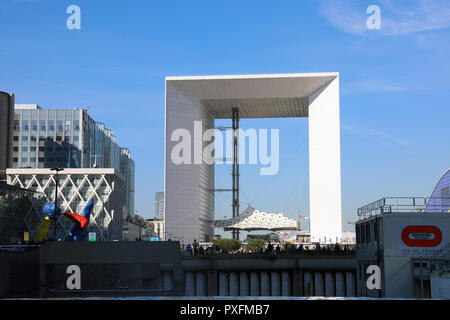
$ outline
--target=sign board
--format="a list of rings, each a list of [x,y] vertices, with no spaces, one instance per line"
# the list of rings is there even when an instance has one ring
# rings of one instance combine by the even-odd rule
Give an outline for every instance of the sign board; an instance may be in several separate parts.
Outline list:
[[[434,272],[430,275],[431,297],[431,298],[438,299],[450,299],[450,273],[447,273],[440,275],[435,272]]]
[[[445,228],[441,225],[398,225],[398,254],[401,256],[426,256],[430,257],[435,256],[439,256],[443,254],[443,249],[447,242]]]
[[[24,241],[26,242],[30,240],[30,233],[28,232],[24,232]]]
[[[154,242],[152,241],[159,241],[159,237],[152,237],[151,236],[150,241]]]
[[[95,242],[96,240],[96,232],[89,232],[88,239],[90,242]]]

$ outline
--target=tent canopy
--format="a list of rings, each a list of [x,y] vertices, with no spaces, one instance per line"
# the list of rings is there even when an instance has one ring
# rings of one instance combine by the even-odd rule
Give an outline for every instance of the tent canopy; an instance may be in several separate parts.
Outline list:
[[[263,230],[277,231],[282,230],[298,230],[297,221],[286,217],[281,213],[267,213],[253,208],[250,206],[238,216],[227,220],[216,220],[214,226],[217,228],[222,228],[226,231],[235,230],[242,230],[246,231]]]

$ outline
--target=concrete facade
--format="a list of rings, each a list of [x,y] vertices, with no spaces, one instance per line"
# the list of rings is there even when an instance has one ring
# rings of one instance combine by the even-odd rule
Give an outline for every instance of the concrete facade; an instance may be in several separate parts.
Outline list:
[[[172,133],[177,129],[183,129],[190,133],[193,141],[198,141],[206,130],[214,128],[215,120],[231,118],[232,108],[238,107],[241,118],[309,117],[310,207],[311,229],[311,240],[315,242],[337,242],[341,237],[342,228],[341,213],[340,132],[339,73],[319,73],[314,74],[244,75],[232,76],[166,77],[165,170],[165,213],[166,229],[168,233],[184,238],[185,242],[191,242],[195,239],[205,241],[213,239],[214,203],[214,164],[209,164],[201,160],[201,150],[206,144],[192,143],[191,153],[193,157],[191,164],[176,164],[171,161],[171,153],[176,143],[172,139]],[[200,136],[196,138],[195,121],[202,121]]]
[[[66,242],[62,244],[51,242],[44,243],[40,248],[39,289],[40,297],[55,296],[85,295],[90,296],[165,295],[182,295],[184,290],[183,285],[183,276],[180,250],[178,242],[162,242],[126,241],[124,242],[104,242],[88,243]],[[69,290],[66,285],[68,275],[66,269],[72,265],[76,265],[80,268],[81,278],[81,287],[77,290]],[[47,272],[51,268],[52,272]]]
[[[448,269],[449,251],[450,219],[448,213],[426,212],[412,212],[386,212],[362,219],[356,223],[357,243],[357,258],[358,296],[400,298],[414,298],[431,297],[430,266],[432,261],[442,261]],[[368,277],[367,268],[372,265],[379,266],[381,271],[381,286],[380,290],[368,288],[366,282]],[[418,245],[414,244],[416,237],[442,238],[437,244],[433,244],[431,240],[425,240],[431,244]],[[407,227],[419,230],[406,235],[404,233]],[[436,227],[441,236],[437,234],[432,235],[427,229],[436,230]]]

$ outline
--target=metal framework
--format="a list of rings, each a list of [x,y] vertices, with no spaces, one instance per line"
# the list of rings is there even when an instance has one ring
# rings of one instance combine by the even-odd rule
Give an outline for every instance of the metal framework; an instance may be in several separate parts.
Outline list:
[[[239,206],[240,208],[239,201],[239,149],[238,145],[239,135],[239,108],[232,108],[232,117],[233,139],[233,158],[232,181],[232,218],[239,216]],[[233,239],[239,240],[239,230],[233,230],[232,235]]]
[[[417,212],[421,213],[432,212],[446,212],[450,213],[450,197],[386,197],[373,202],[358,209],[357,212],[358,216],[363,219],[375,215],[384,213],[405,212]]]
[[[96,232],[97,230],[103,240],[104,227],[107,229],[107,240],[117,239],[121,240],[121,226],[123,222],[122,214],[123,196],[123,182],[109,174],[102,173],[92,174],[65,174],[58,173],[58,180],[57,197],[59,201],[62,213],[67,212],[72,212],[79,213],[90,199],[94,199],[94,205],[91,215],[89,229]],[[9,175],[10,184],[14,186],[19,186],[25,189],[34,190],[46,194],[48,199],[55,199],[56,187],[56,174],[50,173],[48,174],[19,174]],[[50,234],[58,234],[58,237],[65,239],[73,225],[68,219],[61,215],[55,222],[49,233]],[[42,220],[42,208],[32,208],[25,217],[25,223],[33,235],[39,224],[34,222]]]

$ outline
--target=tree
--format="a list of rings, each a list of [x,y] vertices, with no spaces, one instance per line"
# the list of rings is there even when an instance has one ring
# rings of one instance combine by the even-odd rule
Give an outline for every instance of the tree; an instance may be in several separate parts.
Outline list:
[[[265,242],[265,240],[263,239],[250,239],[249,238],[248,243],[245,248],[254,252],[259,250],[260,248],[264,248]]]
[[[224,250],[237,250],[241,248],[241,242],[238,240],[232,239],[228,239],[224,238],[224,239],[217,240],[213,242],[214,246],[215,246],[219,249]]]

